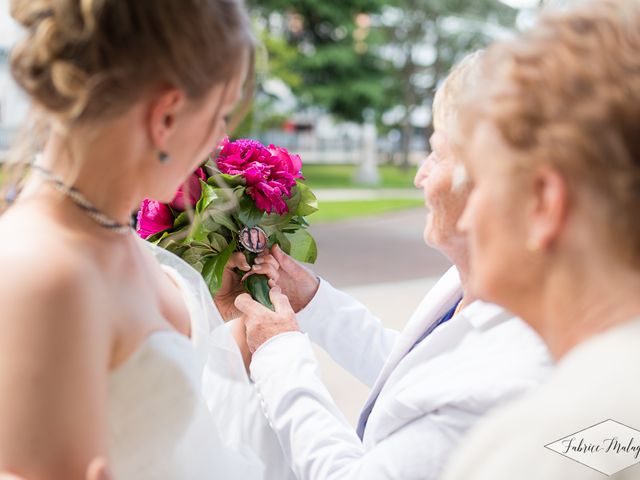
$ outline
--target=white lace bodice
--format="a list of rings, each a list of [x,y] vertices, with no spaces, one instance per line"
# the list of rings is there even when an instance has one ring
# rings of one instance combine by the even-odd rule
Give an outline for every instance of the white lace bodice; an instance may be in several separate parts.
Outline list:
[[[151,334],[133,355],[110,374],[108,385],[109,407],[108,411],[109,443],[113,472],[116,479],[129,480],[178,480],[216,478],[210,475],[220,467],[216,452],[222,446],[216,440],[215,429],[200,393],[200,383],[194,350],[189,339],[174,331],[158,331]]]
[[[202,277],[181,259],[163,249],[144,242],[180,289],[191,319],[191,339],[171,330],[153,332],[133,355],[111,372],[108,385],[108,418],[110,463],[116,480],[199,480],[203,479],[240,480],[285,480],[294,478],[275,436],[262,412],[256,392],[245,371],[239,350],[217,311]]]

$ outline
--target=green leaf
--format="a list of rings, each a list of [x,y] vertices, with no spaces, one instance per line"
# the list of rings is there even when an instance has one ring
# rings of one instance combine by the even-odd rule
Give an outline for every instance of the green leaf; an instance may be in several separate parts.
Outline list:
[[[222,190],[213,187],[206,183],[200,180],[202,191],[201,197],[198,201],[195,208],[196,212],[200,213],[207,209],[211,203],[215,200],[219,198],[218,190]]]
[[[242,195],[239,201],[238,219],[242,225],[250,228],[259,225],[264,216],[264,212],[258,209],[253,199],[248,195]]]
[[[252,274],[243,281],[243,285],[248,293],[250,293],[253,299],[270,309],[275,310],[270,300],[269,294],[270,288],[268,284],[268,276],[261,274]]]
[[[302,183],[297,182],[297,186],[300,193],[300,201],[296,213],[297,215],[302,216],[310,215],[318,210],[318,202],[316,197],[308,186]]]
[[[219,234],[214,232],[209,232],[208,237],[209,243],[214,250],[218,252],[222,251],[226,248],[229,243],[225,237]]]
[[[205,229],[209,232],[217,232],[221,229],[222,225],[215,221],[209,216],[207,212],[205,212],[202,219],[202,223]]]
[[[199,215],[195,215],[188,236],[186,240],[188,242],[207,242],[208,238],[208,232],[205,225],[203,224],[202,219]]]
[[[293,213],[288,213],[284,215],[280,215],[276,213],[266,214],[260,224],[261,227],[276,226],[281,228],[285,226],[293,217]]]
[[[156,245],[165,237],[169,234],[168,230],[164,230],[159,232],[158,232],[148,237],[146,240],[147,241]]]
[[[233,239],[224,250],[217,255],[211,256],[204,264],[202,270],[202,275],[209,288],[212,295],[214,295],[218,291],[222,284],[222,280],[224,269],[231,255],[236,247],[236,243]]]
[[[239,230],[238,226],[234,222],[230,214],[220,209],[215,208],[215,204],[209,207],[202,215],[204,219],[203,223],[209,231],[219,231],[219,226],[223,226],[231,231],[235,232]]]
[[[174,243],[173,245],[172,243],[173,250],[172,248],[173,253],[181,258],[183,258],[184,254],[189,250],[189,246],[187,245]]]
[[[307,263],[314,263],[317,258],[317,246],[315,240],[307,230],[301,229],[293,234],[285,234],[291,243],[291,248],[290,255],[297,260]]]
[[[277,227],[273,226],[264,225],[264,223],[261,223],[260,228],[262,228],[270,239],[270,241],[272,241],[271,237],[273,236],[275,232],[281,230]]]
[[[171,232],[167,232],[160,238],[156,244],[157,245],[163,248],[169,248],[167,247],[173,243],[183,244],[188,234],[189,225],[188,225],[178,230]]]
[[[214,253],[210,247],[205,245],[196,244],[192,244],[180,255],[182,259],[188,263],[193,266],[199,262],[202,262],[203,258],[210,256]]]
[[[281,231],[277,231],[275,233],[274,232],[275,242],[279,244],[282,249],[285,253],[290,254],[292,245],[289,239],[286,234]]]
[[[173,226],[174,229],[183,227],[188,224],[190,220],[188,212],[184,211],[186,212],[182,212],[175,218]]]
[[[298,187],[299,183],[300,182],[296,181],[296,185],[292,189],[292,194],[290,198],[285,198],[285,202],[287,205],[289,212],[296,212],[301,199],[300,191]]]
[[[222,188],[226,187],[231,188],[241,185],[246,187],[246,181],[242,175],[230,175],[221,173],[221,174],[214,175],[207,179],[207,183],[212,186]]]

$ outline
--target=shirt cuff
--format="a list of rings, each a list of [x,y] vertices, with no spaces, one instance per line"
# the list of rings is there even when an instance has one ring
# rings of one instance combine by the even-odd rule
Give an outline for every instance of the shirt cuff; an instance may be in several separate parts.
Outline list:
[[[319,278],[319,286],[314,296],[308,304],[295,315],[300,328],[304,332],[308,332],[312,327],[312,323],[318,321],[319,315],[327,315],[327,306],[331,304],[331,300],[332,292],[336,290],[329,282],[320,277]]]
[[[271,338],[261,345],[253,354],[250,366],[250,374],[252,379],[259,378],[263,372],[268,374],[275,369],[282,368],[288,369],[291,365],[292,360],[308,357],[314,358],[310,340],[307,335],[299,331],[293,331],[279,334]]]

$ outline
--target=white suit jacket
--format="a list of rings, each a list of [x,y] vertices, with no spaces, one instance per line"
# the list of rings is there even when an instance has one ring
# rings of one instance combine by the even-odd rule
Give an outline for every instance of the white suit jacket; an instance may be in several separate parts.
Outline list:
[[[270,339],[255,352],[251,365],[251,373],[263,408],[296,475],[301,479],[327,480],[374,479],[437,479],[449,455],[469,427],[490,409],[540,383],[548,373],[551,363],[548,351],[536,334],[520,320],[493,305],[475,301],[449,321],[441,325],[409,352],[415,341],[462,296],[461,286],[457,270],[451,268],[427,295],[401,333],[385,329],[361,304],[322,281],[318,292],[307,308],[298,315],[300,326],[340,364],[372,388],[370,397],[365,406],[377,397],[362,442],[336,406],[321,381],[308,336],[299,332],[285,333]]]

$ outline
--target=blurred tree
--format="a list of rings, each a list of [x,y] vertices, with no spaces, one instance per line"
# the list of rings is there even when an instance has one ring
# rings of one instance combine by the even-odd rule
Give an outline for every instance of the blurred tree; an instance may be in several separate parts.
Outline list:
[[[322,106],[340,119],[361,122],[365,109],[380,111],[385,103],[385,92],[380,87],[380,82],[388,73],[388,62],[376,55],[372,44],[381,39],[371,32],[371,14],[380,11],[386,0],[248,0],[253,14],[261,17],[271,35],[284,38],[289,46],[294,46],[298,54],[293,58],[284,58],[286,66],[283,70],[300,78],[301,82],[287,82],[303,104]],[[278,44],[265,44],[271,56],[278,53],[272,48]]]
[[[392,81],[387,81],[385,96],[388,108],[396,112],[391,122],[402,131],[402,163],[404,167],[409,167],[409,155],[414,127],[412,119],[419,109],[430,112],[433,95],[438,84],[447,74],[452,65],[467,53],[485,46],[497,36],[505,33],[505,27],[513,28],[518,11],[495,0],[393,0],[378,18],[380,31],[386,40],[386,44],[379,53],[393,62]]]
[[[233,138],[253,137],[258,139],[261,133],[269,129],[279,129],[289,117],[290,112],[277,107],[282,103],[280,98],[267,87],[270,80],[281,82],[287,87],[293,90],[302,87],[302,77],[296,72],[292,70],[290,66],[295,63],[299,55],[296,48],[288,44],[285,38],[273,34],[268,30],[263,22],[255,22],[254,28],[259,38],[261,46],[258,48],[256,62],[256,91],[251,108],[240,124],[235,129],[232,133]]]

